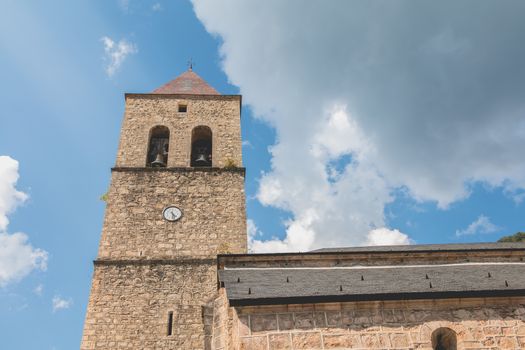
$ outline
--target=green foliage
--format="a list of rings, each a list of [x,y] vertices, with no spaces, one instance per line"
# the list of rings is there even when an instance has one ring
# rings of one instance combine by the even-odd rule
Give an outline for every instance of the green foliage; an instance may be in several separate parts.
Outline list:
[[[525,242],[525,232],[517,232],[516,234],[508,236],[505,236],[499,239],[498,242]]]
[[[107,192],[105,193],[102,195],[101,195],[99,199],[102,201],[107,202],[108,198],[108,194]]]
[[[228,157],[225,161],[224,168],[229,169],[237,168],[237,165],[233,159],[229,158]]]

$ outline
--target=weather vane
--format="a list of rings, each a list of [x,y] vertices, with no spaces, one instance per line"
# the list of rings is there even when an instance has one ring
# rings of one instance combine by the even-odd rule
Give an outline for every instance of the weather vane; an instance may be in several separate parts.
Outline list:
[[[194,62],[192,58],[190,57],[189,61],[188,62],[188,69],[191,71],[193,68]]]

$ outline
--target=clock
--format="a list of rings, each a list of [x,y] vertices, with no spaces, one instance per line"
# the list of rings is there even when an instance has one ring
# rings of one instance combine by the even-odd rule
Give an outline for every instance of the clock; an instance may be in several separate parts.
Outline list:
[[[163,218],[168,221],[173,222],[178,221],[182,216],[182,211],[178,208],[174,206],[167,206],[163,211]]]

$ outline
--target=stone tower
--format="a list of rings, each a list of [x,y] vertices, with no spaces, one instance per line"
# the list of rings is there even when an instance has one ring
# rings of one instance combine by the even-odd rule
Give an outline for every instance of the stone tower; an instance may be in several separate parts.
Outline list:
[[[220,94],[190,69],[177,78],[149,94],[125,94],[125,111],[116,163],[113,169],[98,256],[94,264],[94,272],[81,345],[82,349],[204,349],[208,340],[203,319],[203,307],[217,295],[217,253],[245,253],[247,248],[244,183],[245,170],[242,165],[240,122],[241,96]]]

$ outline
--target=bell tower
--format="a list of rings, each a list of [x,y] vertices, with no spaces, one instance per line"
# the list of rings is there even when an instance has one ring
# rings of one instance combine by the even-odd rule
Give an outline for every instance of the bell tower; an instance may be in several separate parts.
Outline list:
[[[245,170],[242,166],[242,156],[240,127],[241,95],[220,95],[191,69],[149,94],[125,94],[125,110],[116,162],[112,175],[98,256],[94,263],[94,273],[82,340],[81,349],[205,349],[206,335],[203,319],[203,306],[217,294],[216,257],[218,253],[247,253],[244,181]]]

